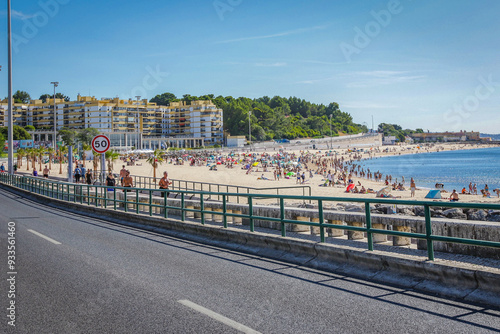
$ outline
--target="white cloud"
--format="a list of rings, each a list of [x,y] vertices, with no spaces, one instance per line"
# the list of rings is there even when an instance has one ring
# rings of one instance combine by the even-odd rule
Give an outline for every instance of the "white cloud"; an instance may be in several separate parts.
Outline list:
[[[347,88],[360,88],[384,85],[388,85],[405,83],[410,82],[420,81],[427,77],[424,75],[414,75],[407,71],[371,71],[367,72],[357,72],[351,73],[344,75],[345,77],[356,80],[347,83]]]
[[[238,42],[252,40],[264,39],[273,38],[291,35],[304,33],[317,30],[321,30],[325,29],[329,26],[327,25],[323,25],[319,26],[312,26],[314,27],[296,29],[269,35],[252,36],[233,39],[221,41],[216,42],[216,44],[222,44]]]
[[[19,11],[13,10],[11,12],[12,17],[14,18],[23,19],[21,20],[29,19],[35,16],[34,14],[25,14]]]
[[[340,104],[341,108],[363,109],[394,109],[399,107],[394,105],[381,104],[374,102],[348,102],[346,103],[342,103]]]
[[[260,67],[282,67],[287,65],[287,63],[283,62],[276,62],[274,63],[267,63],[269,64],[263,63],[256,63],[255,66]]]

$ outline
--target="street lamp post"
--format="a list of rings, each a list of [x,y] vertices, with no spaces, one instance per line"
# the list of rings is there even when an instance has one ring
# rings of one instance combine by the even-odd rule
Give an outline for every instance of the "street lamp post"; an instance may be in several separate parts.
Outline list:
[[[249,114],[249,144],[251,147],[251,116],[252,112],[250,109]]]
[[[142,148],[140,137],[140,119],[139,104],[139,100],[141,96],[135,96],[137,100],[137,141],[136,145],[138,150],[141,150]]]
[[[54,101],[54,115],[53,117],[54,121],[54,125],[53,142],[52,146],[55,151],[56,148],[56,144],[57,144],[56,140],[57,134],[57,123],[56,104],[56,88],[59,84],[59,82],[51,82],[54,86],[53,103]]]
[[[8,158],[8,171],[10,174],[14,174],[13,167],[13,112],[12,89],[12,44],[11,21],[11,2],[12,1],[8,0],[8,96]]]

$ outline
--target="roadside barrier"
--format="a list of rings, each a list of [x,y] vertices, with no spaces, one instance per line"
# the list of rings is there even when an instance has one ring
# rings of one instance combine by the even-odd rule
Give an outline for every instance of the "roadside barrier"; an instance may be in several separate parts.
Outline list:
[[[355,240],[366,237],[368,250],[373,251],[375,243],[386,240],[385,237],[390,236],[394,237],[394,245],[406,245],[411,238],[423,240],[429,260],[434,260],[434,242],[457,244],[494,248],[496,253],[500,247],[497,234],[493,234],[493,241],[433,234],[433,225],[430,211],[430,207],[468,208],[492,210],[500,210],[500,204],[417,201],[373,198],[374,199],[310,196],[306,199],[316,204],[315,209],[299,210],[285,206],[285,200],[302,201],[305,196],[278,195],[247,193],[235,193],[169,189],[170,196],[158,197],[165,190],[142,188],[111,187],[94,185],[65,183],[41,178],[0,173],[1,183],[55,199],[127,212],[160,216],[167,218],[171,215],[179,216],[182,221],[195,218],[203,225],[208,221],[220,222],[224,228],[228,228],[228,223],[248,225],[251,232],[255,231],[255,225],[265,223],[279,229],[284,238],[288,231],[297,232],[309,232],[319,235],[320,242],[325,242],[327,235],[339,237],[339,230],[348,231],[348,239]],[[423,206],[425,222],[420,233],[411,232],[408,226],[395,227],[391,230],[384,228],[383,219],[372,219],[371,205],[379,203],[394,205],[402,205]],[[343,215],[350,214],[354,218],[343,223],[335,212],[326,212],[324,205],[333,202],[364,203],[364,213],[342,213]],[[278,201],[278,207],[256,206],[255,199],[270,199]],[[247,204],[230,203],[228,197],[241,197],[246,199]],[[221,201],[206,200],[218,197]],[[313,218],[309,217],[311,210],[313,210]],[[294,217],[289,217],[292,210]]]

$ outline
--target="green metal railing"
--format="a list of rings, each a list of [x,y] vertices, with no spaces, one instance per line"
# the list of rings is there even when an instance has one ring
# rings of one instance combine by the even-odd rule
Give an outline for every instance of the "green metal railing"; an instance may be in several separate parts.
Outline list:
[[[302,196],[303,201],[307,197],[311,196],[311,186],[294,186],[272,187],[261,188],[212,183],[186,180],[170,179],[172,183],[169,189],[174,190],[197,191],[212,193],[235,193],[239,194],[262,193],[281,195],[285,190],[295,189],[299,192],[298,196]],[[134,187],[150,189],[159,189],[158,183],[161,177],[133,176],[132,175]],[[240,204],[240,196],[236,196],[236,202]],[[221,194],[216,196],[218,201],[222,200]],[[99,179],[100,173],[98,171],[96,179]],[[115,173],[117,183],[119,179]]]
[[[368,250],[372,251],[374,247],[373,234],[378,234],[426,240],[429,260],[434,260],[434,253],[433,242],[437,241],[487,247],[500,248],[500,242],[435,235],[433,235],[430,207],[469,208],[499,210],[500,204],[443,202],[416,201],[372,198],[374,199],[312,196],[308,198],[317,204],[317,210],[318,222],[312,222],[286,219],[285,210],[285,200],[301,200],[303,196],[276,195],[245,193],[231,193],[177,190],[169,189],[169,192],[178,194],[176,199],[166,197],[159,201],[154,201],[154,193],[166,192],[163,190],[140,188],[109,187],[98,185],[75,184],[59,182],[42,178],[13,175],[0,173],[0,182],[15,187],[48,197],[66,201],[128,212],[131,210],[137,214],[141,213],[153,216],[156,208],[160,209],[160,215],[167,219],[169,210],[180,211],[181,220],[185,221],[187,212],[198,213],[201,224],[205,224],[205,214],[220,215],[225,229],[228,225],[227,221],[229,217],[245,219],[249,222],[250,231],[255,232],[255,220],[264,220],[280,223],[282,237],[286,237],[286,224],[306,225],[320,228],[320,242],[325,242],[325,228],[364,232],[367,236]],[[425,233],[416,233],[373,228],[370,210],[370,205],[379,203],[402,205],[423,206],[425,217]],[[365,226],[357,226],[341,225],[325,223],[324,202],[345,202],[364,203],[365,211]],[[255,198],[269,198],[278,200],[280,213],[279,217],[267,217],[254,215],[253,205]],[[234,213],[227,209],[227,199],[230,196],[246,197],[248,204],[248,214]],[[222,196],[222,212],[206,210],[206,196]],[[199,208],[187,207],[186,200],[190,202],[196,201]],[[118,190],[124,192],[123,200],[116,197]],[[169,203],[180,201],[180,206],[169,205]]]

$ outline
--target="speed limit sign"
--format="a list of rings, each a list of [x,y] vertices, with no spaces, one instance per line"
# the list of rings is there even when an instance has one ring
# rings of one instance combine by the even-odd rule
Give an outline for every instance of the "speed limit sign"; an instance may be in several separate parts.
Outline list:
[[[92,143],[91,145],[93,150],[97,153],[101,154],[106,152],[110,147],[110,141],[108,137],[104,135],[98,135],[93,138]]]

